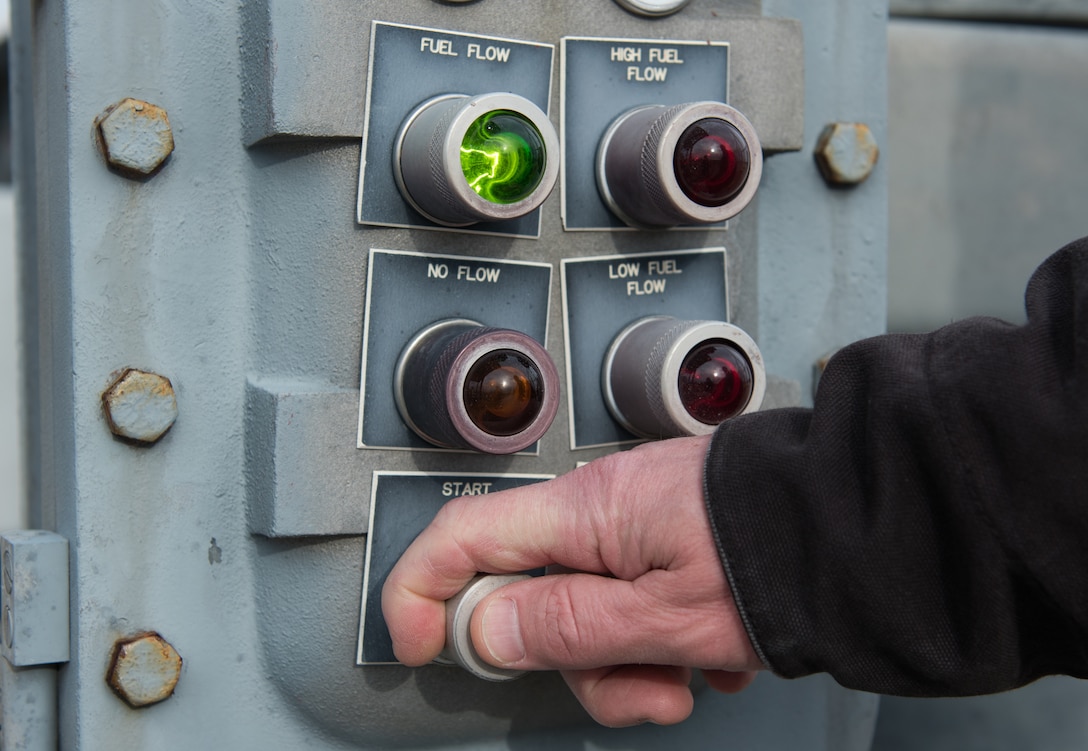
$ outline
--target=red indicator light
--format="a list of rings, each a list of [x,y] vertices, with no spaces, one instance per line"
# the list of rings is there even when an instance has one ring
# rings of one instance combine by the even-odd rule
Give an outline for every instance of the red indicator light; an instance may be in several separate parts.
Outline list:
[[[704,424],[716,425],[742,412],[750,400],[753,388],[753,375],[751,365],[742,353],[723,341],[708,341],[697,346],[685,357],[679,371],[678,386],[680,399],[686,411],[695,419]]]
[[[711,207],[722,206],[738,195],[747,181],[750,167],[750,152],[745,138],[737,128],[724,120],[716,118],[704,118],[689,126],[680,137],[675,148],[673,162],[676,178],[681,189],[688,198],[701,205]]]
[[[464,382],[464,405],[470,419],[481,430],[494,436],[510,436],[521,432],[534,423],[544,404],[544,379],[536,365],[526,356],[513,350],[498,350],[485,354],[470,368]]]

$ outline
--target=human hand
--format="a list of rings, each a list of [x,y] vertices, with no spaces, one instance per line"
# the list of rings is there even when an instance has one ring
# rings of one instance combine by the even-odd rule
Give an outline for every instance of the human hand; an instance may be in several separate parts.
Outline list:
[[[489,495],[460,498],[446,504],[427,529],[409,547],[386,580],[381,602],[398,661],[411,666],[425,665],[438,655],[445,642],[445,601],[461,590],[477,573],[510,573],[549,565],[569,573],[550,574],[503,587],[478,604],[471,621],[472,641],[481,657],[496,666],[517,670],[559,669],[576,697],[597,721],[613,727],[648,721],[668,725],[684,720],[692,710],[693,698],[688,686],[692,668],[702,668],[711,687],[731,693],[745,688],[761,667],[742,624],[716,550],[703,499],[703,467],[709,436],[660,441],[605,457],[554,480]]]

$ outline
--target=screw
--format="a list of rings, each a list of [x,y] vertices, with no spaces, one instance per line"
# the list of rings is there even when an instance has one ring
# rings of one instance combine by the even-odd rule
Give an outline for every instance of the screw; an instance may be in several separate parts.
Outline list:
[[[173,386],[168,378],[128,367],[110,385],[102,395],[104,412],[111,431],[120,438],[142,444],[152,444],[159,440],[172,426],[178,415],[178,410]]]
[[[183,660],[175,649],[158,633],[148,632],[119,641],[115,644],[106,681],[118,696],[134,709],[160,702],[171,696],[179,679]]]
[[[174,149],[174,141],[167,113],[156,105],[131,98],[126,98],[108,108],[96,118],[95,124],[108,162],[111,167],[131,177],[144,177],[154,174],[162,165]]]
[[[860,123],[832,123],[825,127],[818,139],[814,156],[820,171],[830,186],[851,186],[859,184],[868,178],[876,164],[879,156],[879,149],[869,127]]]

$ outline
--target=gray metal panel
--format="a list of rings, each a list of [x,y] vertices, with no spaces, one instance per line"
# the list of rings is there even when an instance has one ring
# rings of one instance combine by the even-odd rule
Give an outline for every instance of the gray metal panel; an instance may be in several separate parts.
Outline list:
[[[880,161],[867,181],[854,188],[829,190],[814,167],[812,150],[825,123],[858,121],[869,125],[881,147],[887,143],[887,100],[882,86],[887,70],[886,2],[837,0],[831,5],[803,0],[765,0],[765,14],[798,18],[805,29],[805,152],[780,155],[766,160],[759,204],[758,325],[753,330],[770,372],[810,384],[813,365],[818,358],[854,340],[884,332],[886,302],[887,164]],[[754,327],[742,324],[751,334]]]
[[[286,0],[253,0],[242,5],[242,37],[244,142],[249,145],[267,141],[304,138],[358,138],[362,136],[364,89],[359,85],[367,78],[366,57],[372,19],[433,27],[439,17],[448,29],[555,43],[559,40],[549,32],[558,29],[577,34],[594,28],[637,38],[654,37],[665,24],[682,38],[701,39],[707,23],[729,15],[725,32],[742,56],[733,76],[739,86],[733,104],[746,113],[759,130],[765,148],[772,150],[799,149],[802,112],[795,105],[803,85],[799,27],[791,21],[758,19],[759,3],[754,0],[697,0],[671,19],[658,21],[633,16],[609,0],[563,4],[559,7],[535,3],[519,3],[515,16],[484,1],[436,9],[425,2],[326,0],[302,5]]]
[[[15,667],[22,667],[65,662],[69,659],[69,548],[67,540],[54,532],[39,530],[21,530],[0,534],[0,554],[2,558],[0,596],[0,654]]]
[[[1088,162],[1088,34],[1084,31],[898,20],[891,24],[889,95],[892,127],[886,161],[891,192],[889,316],[895,330],[927,330],[970,315],[995,315],[1015,322],[1024,320],[1023,289],[1031,272],[1051,251],[1088,232],[1085,214],[1088,174],[1081,166]]]
[[[355,429],[358,412],[358,392],[353,390],[317,390],[311,382],[260,381],[247,383],[246,457],[247,491],[250,530],[266,536],[359,535],[366,533],[369,500],[365,490],[370,480],[370,471],[362,461],[350,437]]]
[[[892,15],[927,16],[939,18],[974,18],[981,19],[1016,20],[1029,23],[1062,23],[1081,24],[1088,23],[1088,8],[1082,0],[891,0],[890,7]]]

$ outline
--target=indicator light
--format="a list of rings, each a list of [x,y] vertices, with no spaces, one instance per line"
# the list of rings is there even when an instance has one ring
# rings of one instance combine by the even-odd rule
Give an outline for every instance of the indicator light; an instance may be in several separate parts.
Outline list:
[[[540,439],[554,420],[559,404],[559,373],[543,346],[524,333],[507,329],[486,327],[468,319],[451,319],[435,323],[416,334],[404,349],[396,365],[394,395],[400,415],[416,434],[439,448],[468,449],[494,454],[507,454],[522,451]]]
[[[682,191],[692,200],[704,206],[715,207],[723,205],[736,196],[743,187],[749,174],[750,156],[747,143],[738,129],[727,121],[715,118],[705,118],[689,126],[681,135],[675,148],[673,162],[675,175]]]
[[[722,340],[707,341],[690,351],[681,364],[677,381],[678,391],[681,403],[689,414],[701,423],[714,426],[742,412],[750,400],[754,380],[751,366],[746,356],[734,346]]]
[[[762,152],[757,134],[748,120],[737,110],[721,102],[696,102],[673,106],[651,105],[635,108],[617,118],[606,131],[598,147],[596,167],[598,188],[603,199],[613,213],[630,226],[642,228],[662,228],[680,225],[697,225],[721,222],[734,216],[749,204],[758,188],[762,172]]]
[[[743,330],[729,323],[714,321],[685,321],[663,315],[640,319],[623,329],[613,341],[606,355],[602,370],[602,389],[609,412],[628,431],[642,438],[661,438],[711,433],[724,420],[759,409],[766,387],[765,368],[757,345]]]
[[[496,110],[483,115],[473,122],[464,136],[461,146],[461,167],[469,186],[484,199],[497,204],[509,204],[524,200],[538,187],[544,174],[547,158],[543,139],[532,121],[518,113],[506,110]]]
[[[537,418],[543,405],[544,386],[542,374],[536,364],[524,354],[513,350],[504,349],[490,352],[477,360],[469,370],[464,383],[463,399],[468,416],[478,428],[492,435],[509,436],[522,432]]]
[[[528,99],[511,93],[491,93],[474,96],[450,94],[426,100],[408,115],[396,137],[393,158],[394,175],[401,194],[412,207],[429,220],[445,226],[462,227],[481,222],[514,219],[536,210],[551,192],[558,176],[558,138],[545,113]]]

